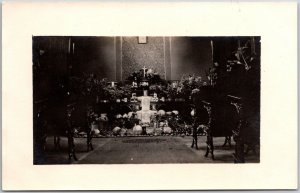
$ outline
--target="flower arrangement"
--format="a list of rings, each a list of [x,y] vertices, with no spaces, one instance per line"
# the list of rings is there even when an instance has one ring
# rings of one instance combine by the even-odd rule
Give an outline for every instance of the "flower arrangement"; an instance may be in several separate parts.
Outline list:
[[[99,96],[103,95],[104,91],[103,88],[105,84],[106,86],[106,79],[98,79],[95,74],[90,74],[85,73],[78,77],[71,77],[69,82],[70,82],[69,86],[72,92],[78,95],[78,97],[82,99],[86,99],[89,101],[93,101]],[[93,98],[93,100],[91,100],[89,99]]]
[[[115,86],[108,85],[104,87],[103,86],[104,94],[108,99],[112,100],[116,101],[114,100],[121,99],[124,95],[124,91]]]
[[[108,83],[107,79],[101,79],[97,78],[95,74],[84,74],[80,77],[73,77],[71,83],[72,88],[82,97],[89,101],[108,100],[114,101],[118,99],[123,100],[121,99],[130,98],[132,93],[132,85],[127,82],[125,83],[119,82],[118,86],[114,85]],[[166,81],[161,79],[158,74],[154,72],[150,68],[145,74],[145,79],[146,77],[150,85],[148,90],[152,93],[157,93],[154,95],[161,97],[167,97],[167,99],[183,99],[200,93],[201,88],[204,84],[200,76],[190,75],[183,75],[179,81],[166,83]],[[138,72],[134,72],[127,80],[142,80],[144,77],[144,69]]]
[[[150,85],[149,88],[150,92],[155,93],[159,96],[163,96],[166,95],[166,86],[161,84],[152,84],[154,85]]]
[[[167,97],[170,98],[177,98],[181,97],[183,93],[182,92],[182,87],[177,83],[171,83],[173,84],[168,84],[166,91],[167,89]]]
[[[199,92],[201,87],[203,86],[202,78],[200,76],[190,75],[183,75],[179,83],[179,84],[184,95],[188,96],[195,93],[196,92]],[[198,89],[199,90],[195,90],[194,89]],[[193,89],[194,93],[192,93]]]
[[[131,85],[126,84],[122,84],[124,85],[121,85],[118,89],[122,91],[121,93],[122,93],[121,97],[124,98],[130,98],[131,96],[132,90]]]
[[[182,79],[178,82],[172,82],[167,85],[167,90],[166,88],[167,93],[167,97],[172,98],[182,98],[190,96],[194,94],[198,94],[200,91],[200,89],[203,85],[204,87],[204,82],[202,80],[200,76],[190,75],[184,75],[180,78]]]
[[[150,85],[157,84],[166,84],[166,81],[162,79],[158,73],[151,69],[145,69],[145,72],[144,69],[141,69],[141,70],[133,72],[127,79],[127,81],[131,82],[135,82],[139,83],[143,80],[146,79],[149,83]]]
[[[196,88],[192,90],[191,94],[194,95],[198,94],[200,91],[200,89],[198,88]]]

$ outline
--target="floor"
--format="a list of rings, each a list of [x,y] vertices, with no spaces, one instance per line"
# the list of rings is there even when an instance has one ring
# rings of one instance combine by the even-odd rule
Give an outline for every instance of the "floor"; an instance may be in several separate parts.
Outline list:
[[[78,160],[69,162],[67,152],[67,138],[61,138],[61,149],[58,151],[54,151],[53,144],[53,139],[49,138],[47,141],[47,147],[44,164],[123,164],[150,164],[173,163],[233,163],[234,141],[232,147],[227,146],[223,148],[224,138],[214,138],[215,152],[214,150],[215,160],[212,160],[210,156],[206,157],[204,156],[206,149],[206,136],[199,136],[198,141],[198,145],[199,149],[191,148],[192,136],[157,136],[151,137],[145,136],[143,137],[124,137],[102,138],[93,138],[94,151],[86,152],[86,138],[75,138],[75,147]],[[259,163],[259,155],[252,152],[249,153],[245,158],[247,163]]]

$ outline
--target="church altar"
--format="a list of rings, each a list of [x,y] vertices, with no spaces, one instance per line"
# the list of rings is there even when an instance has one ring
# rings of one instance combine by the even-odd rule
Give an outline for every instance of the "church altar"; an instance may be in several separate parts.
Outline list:
[[[119,135],[121,131],[127,135],[130,135],[132,129],[142,127],[144,132],[145,130],[149,131],[155,128],[160,129],[159,133],[170,133],[180,132],[186,134],[186,129],[190,123],[191,102],[188,98],[183,98],[183,95],[178,95],[173,91],[180,90],[172,83],[168,83],[160,78],[153,70],[144,67],[139,73],[134,72],[132,76],[127,79],[126,83],[122,82],[109,82],[104,89],[108,88],[110,92],[110,96],[97,96],[97,101],[93,106],[96,115],[104,115],[108,117],[103,121],[98,118],[99,122],[99,131],[95,132],[106,137],[111,131],[113,135]],[[126,87],[126,95],[116,95]],[[179,118],[185,120],[180,122],[180,127],[178,123]],[[174,93],[176,94],[171,95],[168,93]]]
[[[225,137],[229,145],[231,136],[236,143],[235,162],[243,162],[244,144],[247,143],[247,147],[255,147],[260,141],[260,58],[253,53],[246,58],[247,52],[242,51],[250,47],[246,46],[235,51],[231,57],[226,57],[221,65],[213,60],[213,66],[206,71],[207,80],[193,74],[180,74],[184,72],[179,70],[180,80],[169,80],[173,76],[164,79],[160,78],[159,74],[145,66],[138,71],[133,71],[125,80],[122,76],[107,76],[103,74],[94,74],[89,71],[84,71],[77,74],[68,73],[68,77],[59,77],[56,83],[53,79],[53,87],[50,92],[45,94],[52,101],[34,102],[34,109],[36,120],[35,132],[40,132],[35,139],[44,143],[44,136],[48,131],[37,130],[48,128],[41,123],[51,121],[57,131],[53,131],[57,135],[65,136],[66,120],[68,125],[68,137],[87,137],[88,150],[93,148],[91,141],[93,137],[139,136],[174,135],[192,135],[193,141],[197,149],[197,135],[201,132],[207,136],[207,149],[206,156],[210,155],[214,158],[214,152],[213,137]],[[58,94],[54,97],[50,96],[52,92]],[[64,119],[67,111],[68,119]],[[70,150],[74,149],[71,143]],[[53,103],[57,106],[52,107]]]
[[[158,95],[156,92],[150,93],[148,88],[152,85],[146,74],[146,69],[144,66],[143,71],[143,76],[139,78],[133,77],[131,85],[130,100],[102,100],[97,104],[99,112],[108,112],[108,118],[111,128],[102,128],[103,130],[112,131],[109,135],[99,132],[99,134],[105,136],[125,136],[148,135],[152,136],[165,134],[166,135],[193,135],[193,146],[195,141],[197,149],[197,135],[207,135],[207,150],[205,156],[211,155],[214,160],[214,152],[213,137],[225,137],[225,146],[227,142],[231,145],[231,135],[236,143],[235,162],[244,162],[243,157],[243,140],[241,143],[241,135],[243,116],[241,109],[242,102],[240,97],[225,94],[221,95],[217,92],[214,84],[208,85],[199,81],[199,77],[188,76],[179,83],[174,83],[168,84],[168,95]],[[115,82],[110,86],[115,87]]]

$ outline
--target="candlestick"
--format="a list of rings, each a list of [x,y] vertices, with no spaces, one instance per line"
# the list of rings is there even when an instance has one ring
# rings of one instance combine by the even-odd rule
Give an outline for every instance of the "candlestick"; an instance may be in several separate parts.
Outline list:
[[[146,68],[147,70],[147,68],[145,66],[142,68],[144,72],[143,74],[145,78]]]

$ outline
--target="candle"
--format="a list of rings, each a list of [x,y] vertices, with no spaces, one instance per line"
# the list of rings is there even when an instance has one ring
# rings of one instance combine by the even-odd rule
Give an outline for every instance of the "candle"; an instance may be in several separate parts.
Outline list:
[[[114,87],[115,83],[114,85],[114,82],[111,82],[111,86]]]
[[[67,43],[69,43],[68,48],[68,52],[70,55],[71,45],[71,38],[69,38],[69,42]]]
[[[172,85],[173,88],[176,88],[177,84],[176,82],[173,82]]]
[[[144,65],[143,70],[144,74],[143,72],[144,76],[145,78],[146,69],[147,69]]]

